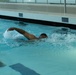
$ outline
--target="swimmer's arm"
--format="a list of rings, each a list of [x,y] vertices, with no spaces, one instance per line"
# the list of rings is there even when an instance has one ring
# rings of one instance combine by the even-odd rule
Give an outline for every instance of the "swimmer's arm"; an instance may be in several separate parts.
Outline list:
[[[24,30],[18,28],[12,27],[13,28],[9,28],[8,31],[16,30],[18,32],[23,35],[28,39],[30,40],[35,39],[37,39],[37,37],[32,34],[31,34]]]

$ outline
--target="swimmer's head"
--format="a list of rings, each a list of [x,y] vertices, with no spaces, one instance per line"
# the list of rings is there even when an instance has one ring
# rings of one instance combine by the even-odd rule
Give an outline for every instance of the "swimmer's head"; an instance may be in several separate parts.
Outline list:
[[[48,36],[44,33],[43,33],[38,37],[41,38],[47,38]]]

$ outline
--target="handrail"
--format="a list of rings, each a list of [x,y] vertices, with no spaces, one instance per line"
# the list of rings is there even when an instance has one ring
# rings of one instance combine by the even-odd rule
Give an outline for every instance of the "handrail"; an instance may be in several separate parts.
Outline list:
[[[57,2],[53,2],[53,1],[55,1],[55,0],[46,0],[46,2],[43,2],[44,0],[43,1],[41,0],[41,3],[40,0],[28,0],[28,2],[26,2],[26,0],[22,0],[19,2],[19,0],[0,0],[0,1],[2,1],[2,3],[27,3],[28,5],[30,2],[31,4],[34,3],[34,4],[47,4],[47,5],[50,4],[51,5],[51,4],[56,4],[57,5],[58,4],[58,5],[60,4],[61,5],[63,6],[63,9],[62,9],[64,13],[67,13],[69,11],[67,10],[68,8],[67,5],[76,5],[76,0],[74,0],[72,1],[73,3],[67,2],[67,0],[65,0],[63,1],[63,0],[60,0],[58,1],[56,0]],[[3,2],[3,1],[5,1]],[[70,0],[69,1],[70,1]],[[7,2],[6,2],[7,1]],[[13,1],[14,1],[14,2]],[[51,2],[52,1],[52,2]],[[64,10],[63,9],[64,9]]]
[[[43,0],[43,1],[42,0],[41,1],[40,0],[34,0],[32,1],[32,0],[28,0],[28,1],[27,0],[22,0],[19,2],[19,0],[0,0],[0,2],[9,2],[9,3],[42,3],[42,4],[57,4],[58,3],[58,4],[65,4],[65,0],[63,1],[63,0],[58,0],[58,1],[57,0],[55,1],[55,0],[46,0],[46,1]],[[69,0],[69,2],[67,2],[67,4],[72,4],[73,5],[74,4],[74,5],[76,4],[76,0],[75,0],[71,2],[71,0]],[[56,2],[57,1],[57,2]]]
[[[66,10],[66,0],[64,0],[64,13],[68,12]]]

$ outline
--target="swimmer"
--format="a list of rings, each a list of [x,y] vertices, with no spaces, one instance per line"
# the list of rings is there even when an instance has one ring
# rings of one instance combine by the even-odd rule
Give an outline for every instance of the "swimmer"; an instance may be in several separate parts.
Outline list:
[[[32,40],[37,39],[47,38],[48,36],[44,33],[43,33],[38,37],[34,36],[36,35],[31,34],[26,31],[19,28],[13,27],[10,28],[6,31],[10,31],[15,30],[26,37],[28,40]]]

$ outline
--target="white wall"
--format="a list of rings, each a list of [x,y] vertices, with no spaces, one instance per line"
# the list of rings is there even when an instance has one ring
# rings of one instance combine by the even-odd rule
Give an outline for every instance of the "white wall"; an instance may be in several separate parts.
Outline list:
[[[23,14],[23,18],[26,18],[39,20],[50,21],[57,22],[61,22],[62,24],[62,19],[61,21],[62,17],[66,17],[69,18],[69,24],[75,24],[76,26],[76,17],[64,16],[62,16],[58,15],[60,16],[56,15],[58,16],[51,14],[50,15],[44,14],[39,14],[26,12],[24,13]],[[4,15],[9,16],[19,17],[19,13],[21,12],[16,12],[8,11],[4,10],[6,11],[2,10],[0,10],[0,15]],[[66,23],[66,22],[65,21],[65,23]]]

